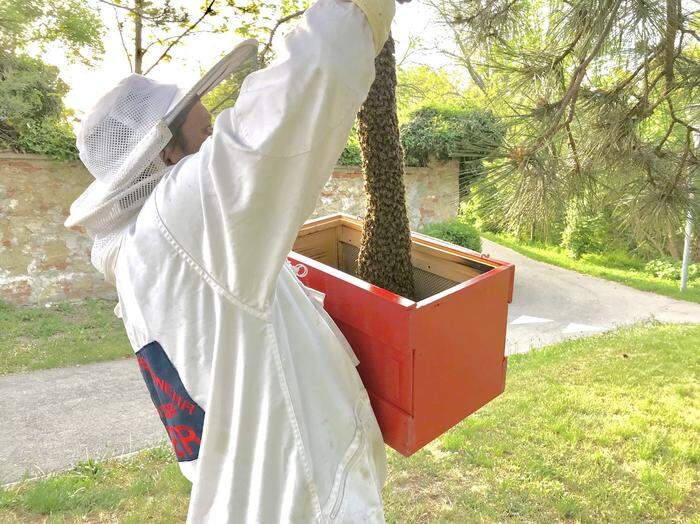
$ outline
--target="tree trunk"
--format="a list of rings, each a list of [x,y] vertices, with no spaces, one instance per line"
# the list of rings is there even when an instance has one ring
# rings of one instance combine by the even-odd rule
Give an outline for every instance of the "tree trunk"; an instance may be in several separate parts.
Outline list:
[[[396,103],[396,69],[393,40],[391,35],[375,61],[376,78],[358,115],[358,133],[362,156],[364,179],[364,188],[367,200],[367,210],[358,262],[358,276],[368,282],[408,298],[414,298],[413,271],[410,254],[411,247],[410,232],[405,199],[403,152],[400,141]]]
[[[142,74],[143,67],[142,66],[144,52],[142,44],[143,21],[142,16],[143,4],[143,0],[135,0],[133,13],[134,19],[134,29],[135,33],[134,48],[134,72],[138,74]]]
[[[675,260],[681,260],[681,253],[676,243],[676,235],[671,224],[667,222],[667,239],[668,247],[671,257]]]

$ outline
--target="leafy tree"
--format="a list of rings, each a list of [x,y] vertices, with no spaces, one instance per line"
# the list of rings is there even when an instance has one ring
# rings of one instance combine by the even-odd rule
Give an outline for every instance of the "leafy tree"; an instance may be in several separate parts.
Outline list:
[[[72,0],[27,0],[20,2],[9,0],[0,0],[0,149],[40,153],[63,159],[76,157],[75,142],[62,101],[68,87],[60,80],[58,69],[30,56],[27,49],[31,45],[43,49],[50,45],[64,47],[67,58],[88,63],[102,53],[101,24],[95,13],[80,2]]]
[[[505,142],[488,166],[489,173],[482,183],[492,191],[492,211],[501,215],[504,228],[514,233],[544,239],[556,239],[565,221],[567,202],[590,192],[601,206],[608,207],[618,232],[631,234],[641,250],[648,247],[677,257],[682,220],[691,205],[692,174],[699,161],[691,138],[700,126],[685,110],[689,103],[697,101],[700,90],[700,54],[697,4],[673,0],[648,2],[636,0],[549,0],[542,2],[523,0],[494,0],[482,3],[465,0],[427,0],[435,9],[451,42],[442,49],[456,60],[482,92],[487,105],[509,126]]]
[[[78,0],[0,0],[0,48],[6,53],[16,54],[26,52],[29,45],[37,45],[43,50],[48,45],[54,46],[59,45],[65,47],[67,58],[78,59],[88,63],[93,56],[98,56],[103,52],[102,35],[102,23],[94,11]]]
[[[172,60],[174,54],[189,37],[202,32],[215,33],[232,32],[242,37],[254,37],[260,40],[272,38],[280,25],[302,14],[303,0],[286,0],[280,3],[264,1],[208,0],[196,10],[173,6],[171,0],[97,0],[102,4],[112,9],[116,18],[119,36],[131,71],[147,75],[161,63]],[[263,63],[270,50],[266,45],[261,57]]]
[[[400,123],[404,122],[409,118],[411,113],[424,106],[452,107],[456,108],[467,107],[471,105],[471,101],[462,86],[455,81],[455,75],[439,69],[423,65],[407,68],[400,68],[397,72],[397,106]]]

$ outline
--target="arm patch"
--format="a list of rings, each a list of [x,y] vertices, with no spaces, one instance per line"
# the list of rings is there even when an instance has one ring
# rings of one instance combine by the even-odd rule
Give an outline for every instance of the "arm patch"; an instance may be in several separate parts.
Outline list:
[[[136,354],[137,361],[153,402],[164,425],[168,434],[179,462],[190,461],[197,459],[201,442],[204,418],[205,414],[201,407],[194,402],[184,387],[177,371],[160,344],[154,341],[140,349]]]

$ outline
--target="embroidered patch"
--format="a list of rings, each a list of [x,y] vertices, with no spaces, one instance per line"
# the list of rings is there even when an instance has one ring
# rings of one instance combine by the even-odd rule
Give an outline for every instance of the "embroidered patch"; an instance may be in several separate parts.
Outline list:
[[[154,404],[167,431],[178,459],[182,462],[197,459],[202,436],[204,418],[205,414],[201,407],[192,400],[181,381],[178,373],[160,344],[154,341],[143,347],[136,353],[137,361]]]

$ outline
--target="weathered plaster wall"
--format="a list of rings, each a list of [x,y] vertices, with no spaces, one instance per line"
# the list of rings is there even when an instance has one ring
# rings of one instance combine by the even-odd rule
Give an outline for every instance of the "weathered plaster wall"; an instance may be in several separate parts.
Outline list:
[[[0,299],[17,304],[34,304],[62,300],[81,299],[89,296],[114,297],[114,290],[101,279],[90,263],[90,240],[80,231],[69,231],[62,227],[71,203],[91,181],[91,177],[81,165],[74,163],[57,163],[40,156],[26,155],[0,154]]]
[[[407,207],[411,229],[416,230],[429,223],[444,221],[456,216],[458,209],[458,175],[459,167],[457,161],[444,164],[434,164],[424,168],[406,168],[405,180]],[[322,192],[313,215],[315,217],[341,211],[356,216],[364,217],[366,209],[361,168],[353,166],[338,166]]]
[[[103,281],[90,262],[91,243],[82,230],[66,230],[63,225],[71,203],[93,179],[80,163],[58,163],[40,156],[0,153],[0,299],[16,304],[37,304],[65,300],[77,300],[89,297],[114,298],[114,289]],[[411,228],[416,229],[429,222],[440,221],[455,216],[457,211],[458,169],[454,163],[423,168],[408,168],[405,180]],[[323,191],[313,217],[341,211],[358,216],[364,216],[365,210],[362,175],[359,168],[338,167]]]

